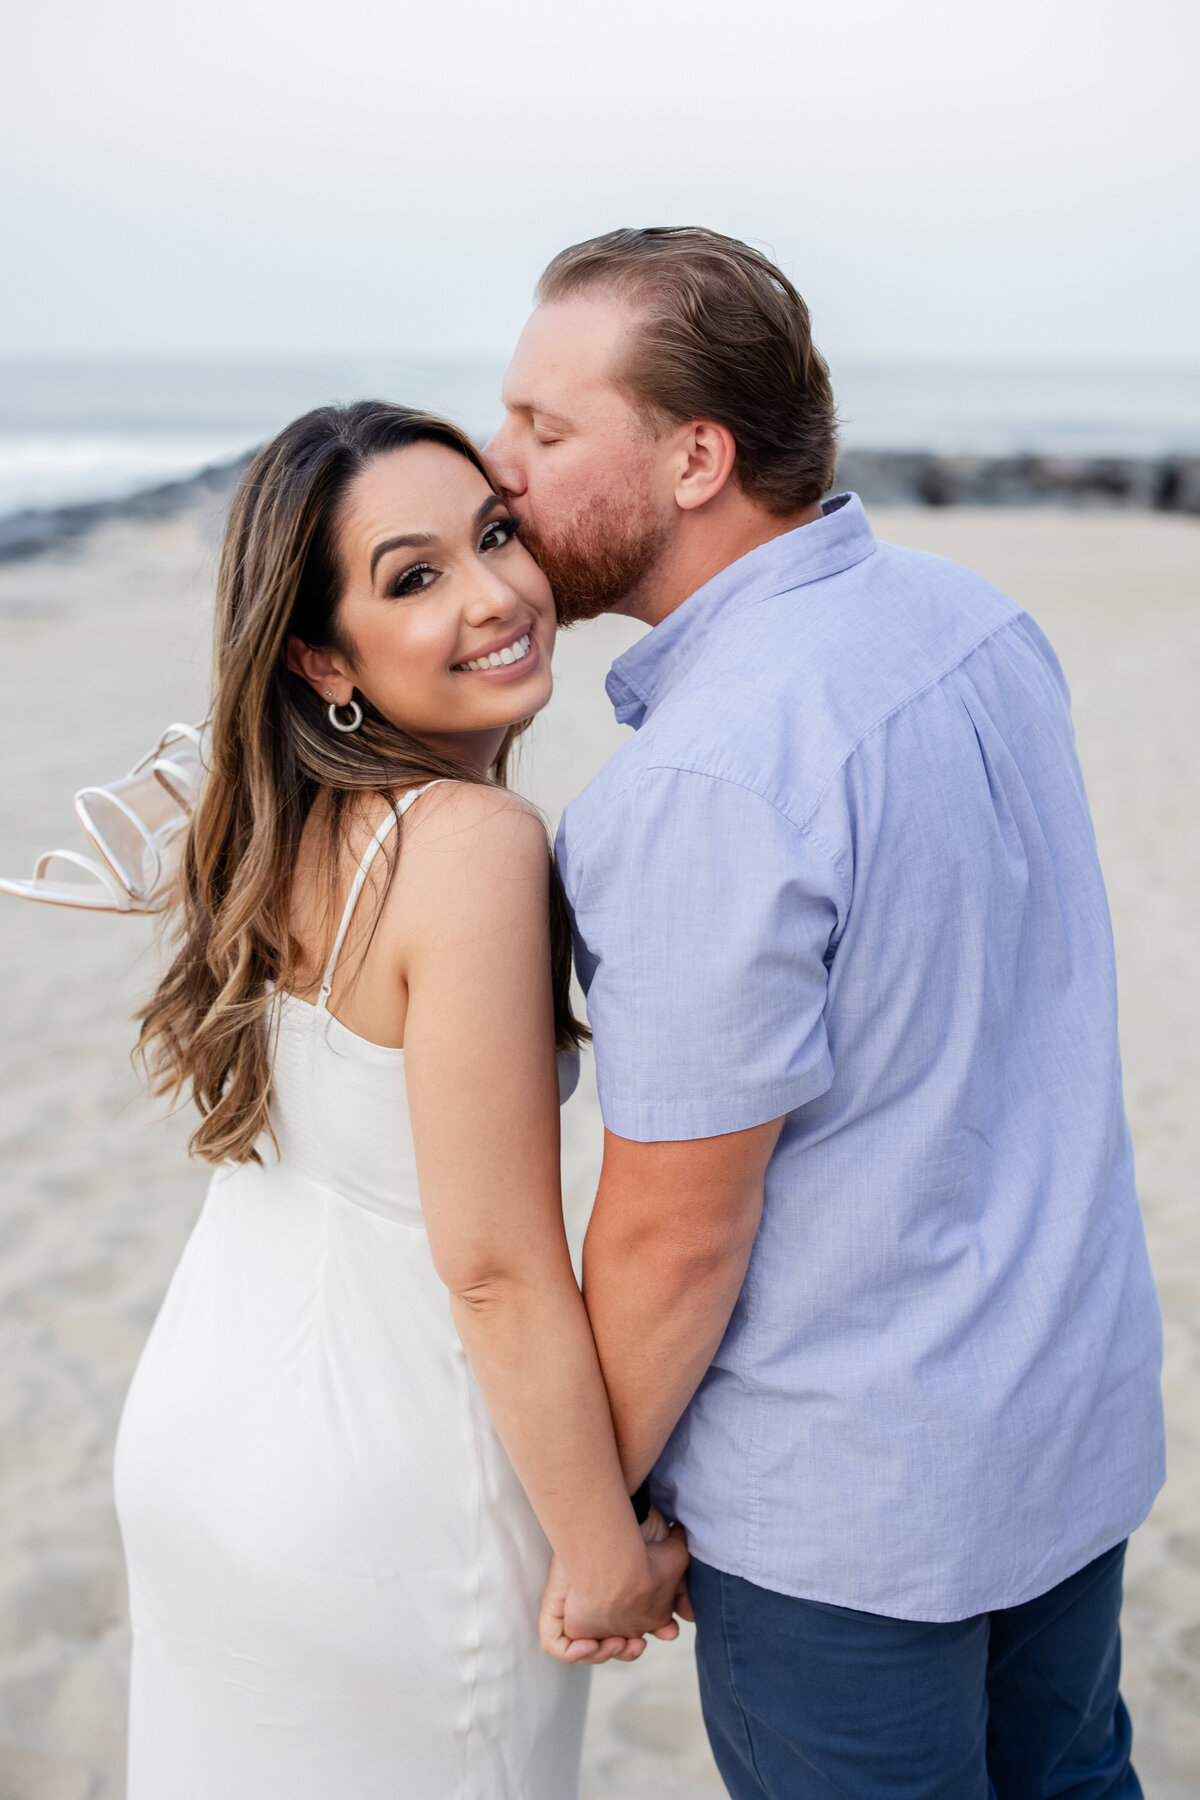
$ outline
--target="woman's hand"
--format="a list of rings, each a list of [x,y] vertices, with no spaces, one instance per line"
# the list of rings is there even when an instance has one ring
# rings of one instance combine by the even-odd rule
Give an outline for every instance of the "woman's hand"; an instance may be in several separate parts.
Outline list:
[[[644,1652],[648,1634],[667,1641],[679,1635],[673,1614],[681,1593],[688,1559],[686,1535],[681,1526],[670,1526],[654,1507],[640,1530],[645,1548],[643,1565],[614,1582],[594,1575],[583,1584],[573,1583],[558,1556],[552,1563],[539,1617],[539,1635],[543,1650],[562,1661],[597,1664],[611,1659],[633,1662]]]

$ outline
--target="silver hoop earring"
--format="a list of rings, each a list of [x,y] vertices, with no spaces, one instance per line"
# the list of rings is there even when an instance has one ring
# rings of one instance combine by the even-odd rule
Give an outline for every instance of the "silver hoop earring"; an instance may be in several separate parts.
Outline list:
[[[328,716],[330,724],[338,731],[344,733],[351,733],[357,731],[363,722],[363,711],[357,700],[351,699],[347,706],[351,716],[349,722],[343,722],[338,716],[339,709],[336,703],[331,703],[328,709]]]

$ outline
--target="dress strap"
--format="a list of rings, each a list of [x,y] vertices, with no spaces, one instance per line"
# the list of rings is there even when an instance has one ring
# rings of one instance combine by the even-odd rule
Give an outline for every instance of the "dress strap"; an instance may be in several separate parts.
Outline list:
[[[327,1010],[336,964],[355,909],[376,854],[398,824],[401,817],[421,795],[450,778],[439,778],[419,788],[411,790],[395,803],[372,837],[361,860],[349,893],[335,940],[324,973],[317,1002],[318,1010]]]

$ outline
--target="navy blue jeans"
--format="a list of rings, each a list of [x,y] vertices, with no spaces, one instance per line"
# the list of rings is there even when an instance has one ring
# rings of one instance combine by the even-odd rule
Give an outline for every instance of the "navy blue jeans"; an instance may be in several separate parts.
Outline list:
[[[690,1582],[697,1627],[697,1654],[705,1722],[718,1766],[733,1800],[1066,1800],[1140,1800],[1142,1791],[1130,1762],[1130,1720],[1119,1693],[1121,1585],[1125,1545],[1119,1545],[1042,1596],[1019,1606],[948,1624],[915,1623],[783,1596],[693,1561]]]

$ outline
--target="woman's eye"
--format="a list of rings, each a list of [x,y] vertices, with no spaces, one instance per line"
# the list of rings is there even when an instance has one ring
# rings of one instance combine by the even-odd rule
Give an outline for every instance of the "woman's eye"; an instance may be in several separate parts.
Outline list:
[[[499,548],[513,539],[516,534],[518,522],[513,518],[503,518],[492,521],[486,528],[480,541],[480,550],[490,550]]]
[[[436,576],[436,571],[429,565],[417,565],[403,572],[393,583],[390,590],[393,597],[400,597],[415,594],[425,589]]]

